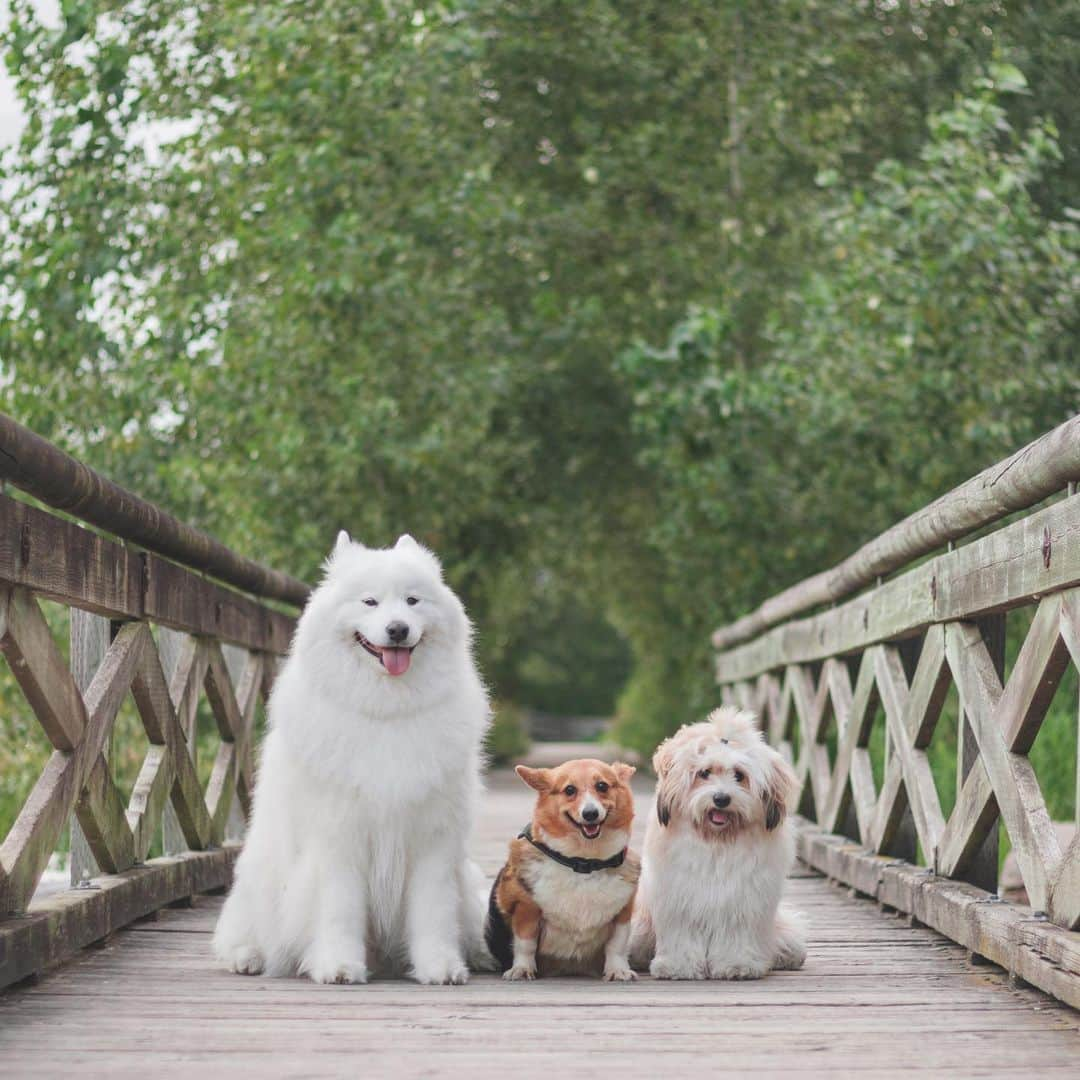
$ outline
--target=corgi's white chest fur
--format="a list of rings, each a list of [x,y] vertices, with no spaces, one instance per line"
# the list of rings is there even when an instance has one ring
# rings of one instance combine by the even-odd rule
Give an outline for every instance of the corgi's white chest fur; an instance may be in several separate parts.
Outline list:
[[[624,863],[622,867],[579,874],[542,854],[521,869],[524,882],[541,910],[542,922],[538,953],[540,959],[581,961],[590,958],[600,958],[612,930],[613,921],[631,899],[636,888],[637,864]]]

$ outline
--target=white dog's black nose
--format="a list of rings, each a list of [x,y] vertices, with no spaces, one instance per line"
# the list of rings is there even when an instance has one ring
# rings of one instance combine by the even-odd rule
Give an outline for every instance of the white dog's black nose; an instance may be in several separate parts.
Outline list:
[[[713,800],[714,806],[718,809],[723,809],[729,806],[731,799],[730,795],[717,793],[713,795]]]
[[[600,809],[594,806],[590,806],[583,809],[581,813],[582,818],[585,822],[592,823],[596,822],[600,816]]]
[[[390,641],[395,644],[399,644],[407,639],[409,632],[409,625],[401,621],[393,621],[387,625],[386,630],[387,635]]]

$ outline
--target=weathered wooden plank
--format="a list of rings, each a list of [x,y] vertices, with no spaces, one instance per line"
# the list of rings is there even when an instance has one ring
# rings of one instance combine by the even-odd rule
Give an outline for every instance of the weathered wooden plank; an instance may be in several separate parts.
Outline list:
[[[284,654],[288,649],[295,622],[293,618],[263,605],[241,594],[213,583],[184,568],[153,555],[145,555],[144,613],[147,619],[175,629],[242,645],[248,648]]]
[[[50,741],[56,749],[70,751],[77,745],[85,725],[85,710],[79,690],[34,597],[23,588],[4,589],[0,602],[5,608],[4,633],[0,640],[0,646],[23,693]]]
[[[992,784],[997,802],[1014,848],[1029,897],[1035,908],[1046,911],[1049,905],[1049,879],[1062,854],[1034,770],[1026,757],[1010,751],[1005,742],[1000,721],[1003,691],[993,662],[977,628],[973,624],[957,623],[946,627],[946,653],[960,696],[961,704],[979,744],[980,760]]]
[[[207,852],[194,852],[154,860],[118,875],[99,878],[94,890],[78,889],[58,894],[41,903],[28,914],[0,921],[0,989],[73,956],[82,948],[133,921],[179,899],[228,884],[238,849],[230,847]]]
[[[175,779],[175,772],[168,746],[150,744],[134,786],[126,817],[132,835],[136,861],[141,862],[145,860],[164,815]]]
[[[810,823],[801,823],[798,833],[798,855],[808,864],[901,912],[905,912],[969,949],[1076,1008],[1080,1008],[1080,934],[1033,917],[1030,908],[1003,902],[977,887],[939,877],[918,868],[867,853],[845,838],[825,833]]]
[[[1080,496],[1072,496],[955,550],[943,554],[829,611],[780,626],[743,646],[716,655],[717,681],[732,682],[795,663],[806,663],[861,650],[873,644],[913,635],[933,624],[965,619],[1027,603],[1046,594],[1080,585]],[[1052,553],[1047,562],[1044,547]]]
[[[125,490],[6,415],[0,413],[0,475],[47,504],[184,565],[207,572],[253,594],[300,606],[304,603],[311,588],[305,583],[239,555],[212,537],[179,520],[166,511]]]
[[[86,693],[85,702],[87,722],[74,751],[55,751],[19,814],[0,850],[0,865],[4,872],[3,890],[0,894],[0,913],[16,913],[24,910],[91,770],[101,757],[102,750],[120,704],[127,691],[150,632],[142,624],[128,624],[119,632]]]
[[[835,567],[803,581],[764,602],[756,611],[713,633],[714,647],[724,650],[752,638],[767,629],[815,607],[838,601],[878,579],[1015,511],[1025,509],[1065,489],[1068,483],[1080,479],[1080,415],[1075,417],[921,509],[866,544]]]
[[[206,847],[211,834],[211,823],[185,737],[180,726],[157,651],[151,640],[132,684],[133,696],[151,743],[166,746],[173,776],[171,799],[182,832],[191,850],[200,850]]]

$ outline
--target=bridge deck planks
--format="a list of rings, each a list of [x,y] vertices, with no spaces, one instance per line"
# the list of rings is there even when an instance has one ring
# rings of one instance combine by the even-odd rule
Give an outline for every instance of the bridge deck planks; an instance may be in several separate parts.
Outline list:
[[[994,1076],[1021,1069],[1030,1075],[1075,1074],[1080,1056],[1080,1015],[1033,990],[1011,987],[1001,970],[969,965],[964,950],[929,930],[915,929],[799,868],[790,883],[790,898],[806,914],[811,936],[810,958],[802,973],[777,973],[757,983],[658,983],[646,978],[628,987],[570,978],[511,986],[492,976],[478,976],[467,986],[426,988],[400,981],[376,981],[365,987],[321,987],[302,980],[247,979],[217,971],[209,955],[209,938],[222,899],[200,896],[194,908],[165,910],[156,921],[139,924],[28,987],[0,995],[0,1068],[5,1076],[248,1076],[527,1077],[612,1068],[627,1077],[739,1074],[778,1076],[846,1073]],[[498,869],[507,841],[529,814],[529,792],[507,773],[493,776],[474,844],[475,855],[489,875]],[[640,788],[639,819],[650,807],[646,787]]]

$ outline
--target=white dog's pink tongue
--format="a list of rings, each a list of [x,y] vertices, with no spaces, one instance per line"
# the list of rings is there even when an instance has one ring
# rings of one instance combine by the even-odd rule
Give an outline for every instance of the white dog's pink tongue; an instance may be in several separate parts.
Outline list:
[[[397,676],[404,674],[409,669],[411,658],[411,651],[406,648],[383,648],[381,653],[382,661],[385,669],[390,675]]]

